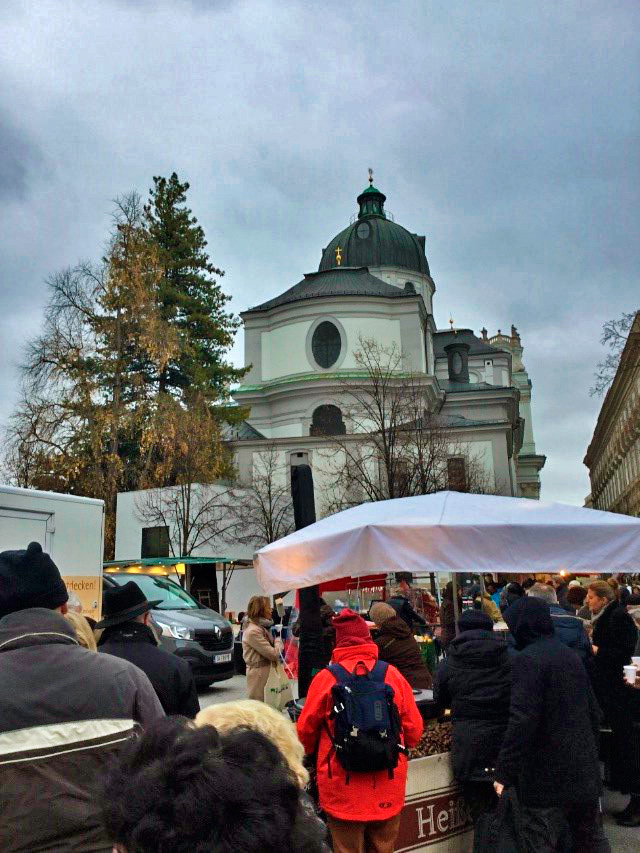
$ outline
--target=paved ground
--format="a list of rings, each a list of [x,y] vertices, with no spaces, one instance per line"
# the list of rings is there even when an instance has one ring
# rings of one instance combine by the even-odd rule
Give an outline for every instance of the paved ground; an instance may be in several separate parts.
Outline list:
[[[246,678],[242,675],[236,675],[230,679],[214,684],[208,688],[199,691],[199,697],[201,708],[204,708],[216,703],[225,702],[246,698]]]
[[[640,828],[626,828],[618,826],[611,815],[611,811],[621,811],[627,804],[629,798],[613,792],[605,791],[605,795],[603,805],[605,813],[605,832],[610,843],[613,853],[637,853],[640,849]]]
[[[622,810],[629,799],[619,794],[606,791],[604,799],[605,819],[605,831],[611,845],[612,853],[638,853],[640,849],[640,828],[634,829],[619,827],[616,823],[610,812]],[[231,679],[214,685],[199,693],[200,703],[203,708],[216,703],[230,701],[245,698],[246,680],[244,676],[236,675]]]

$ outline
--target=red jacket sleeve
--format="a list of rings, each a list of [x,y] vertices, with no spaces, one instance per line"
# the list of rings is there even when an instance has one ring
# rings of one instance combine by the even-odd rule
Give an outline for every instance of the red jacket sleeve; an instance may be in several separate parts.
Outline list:
[[[297,724],[298,736],[305,749],[305,753],[311,755],[316,751],[324,724],[328,716],[331,693],[331,688],[335,683],[335,677],[327,670],[322,670],[312,680],[305,702],[303,710]]]
[[[423,732],[423,719],[417,707],[411,687],[404,677],[396,670],[394,676],[392,685],[396,694],[397,704],[400,714],[405,746],[411,748],[417,745]]]

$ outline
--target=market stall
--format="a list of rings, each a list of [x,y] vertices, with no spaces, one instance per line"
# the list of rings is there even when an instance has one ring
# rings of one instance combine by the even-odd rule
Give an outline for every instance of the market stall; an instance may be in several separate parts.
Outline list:
[[[258,579],[266,593],[313,586],[344,576],[346,566],[352,577],[384,572],[448,572],[496,572],[518,574],[536,572],[561,573],[637,572],[640,567],[640,519],[562,504],[503,497],[446,492],[360,505],[323,519],[261,549],[254,558]],[[471,849],[472,833],[461,793],[454,783],[447,751],[413,759],[410,763],[408,789],[397,851],[466,851]]]

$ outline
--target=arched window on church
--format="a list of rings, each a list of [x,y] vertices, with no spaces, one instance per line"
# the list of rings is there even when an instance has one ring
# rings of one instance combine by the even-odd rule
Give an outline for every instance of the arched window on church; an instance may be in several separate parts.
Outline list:
[[[318,406],[313,412],[310,433],[311,436],[334,435],[342,435],[346,434],[346,428],[342,418],[342,412],[338,407],[330,404]]]

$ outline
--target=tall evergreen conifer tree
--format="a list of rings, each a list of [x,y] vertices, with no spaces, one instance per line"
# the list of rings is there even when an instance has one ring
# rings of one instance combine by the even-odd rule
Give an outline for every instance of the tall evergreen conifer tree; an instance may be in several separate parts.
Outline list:
[[[146,227],[157,248],[162,277],[159,298],[163,317],[178,334],[180,340],[179,355],[169,360],[159,377],[159,390],[178,398],[198,395],[211,402],[228,400],[229,384],[241,378],[245,371],[234,368],[224,359],[240,322],[224,309],[228,300],[215,277],[222,277],[223,272],[212,264],[206,251],[207,244],[203,230],[186,204],[187,182],[181,183],[175,171],[169,179],[155,176],[144,213]]]

